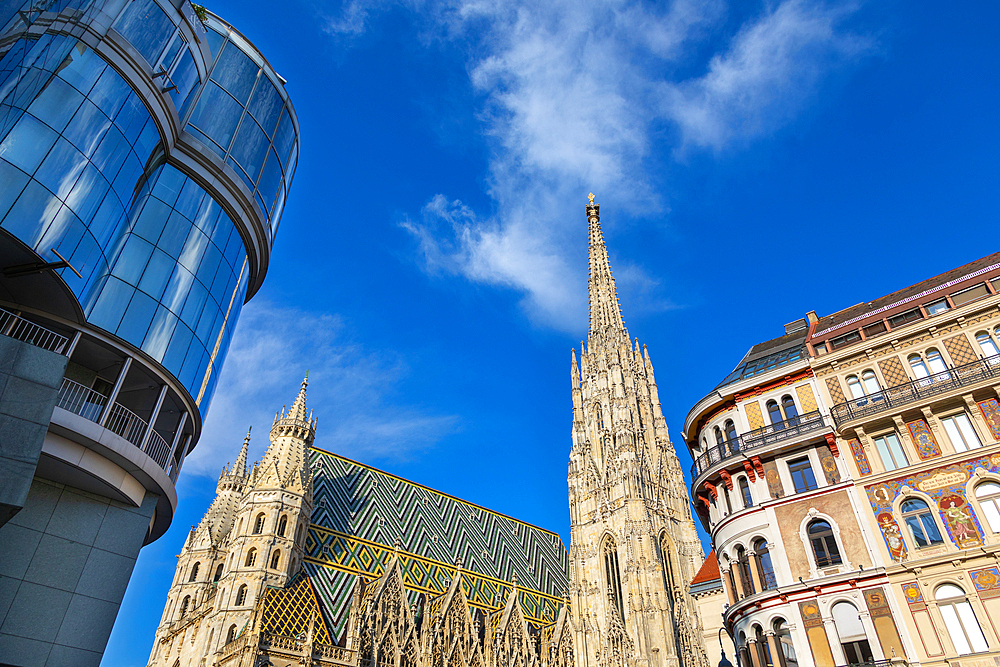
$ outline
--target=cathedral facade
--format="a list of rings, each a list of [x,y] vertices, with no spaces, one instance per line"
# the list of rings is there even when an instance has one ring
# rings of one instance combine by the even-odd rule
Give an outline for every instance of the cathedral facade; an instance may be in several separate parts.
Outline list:
[[[234,465],[221,471],[215,500],[184,544],[148,664],[152,667],[232,667],[330,665],[414,667],[707,667],[699,622],[688,586],[703,558],[689,507],[684,479],[662,415],[649,353],[630,341],[620,310],[596,206],[592,199],[587,209],[590,231],[590,332],[579,358],[572,352],[573,439],[568,478],[572,544],[568,553],[559,535],[315,447],[316,421],[306,409],[306,381],[290,409],[277,412],[262,461],[247,467],[248,435]]]

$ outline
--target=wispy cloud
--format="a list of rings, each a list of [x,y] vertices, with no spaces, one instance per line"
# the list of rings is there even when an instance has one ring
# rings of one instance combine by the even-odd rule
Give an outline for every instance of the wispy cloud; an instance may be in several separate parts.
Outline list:
[[[353,458],[366,460],[404,458],[437,442],[441,437],[457,429],[458,421],[455,416],[426,414],[419,409],[395,402],[391,390],[407,373],[407,367],[397,356],[381,351],[376,353],[352,341],[341,319],[334,315],[309,313],[256,300],[244,308],[200,442],[185,464],[186,473],[213,475],[235,457],[247,428],[253,425],[252,456],[260,457],[267,445],[267,436],[276,410],[294,399],[306,370],[309,374],[308,404],[319,420],[316,445]]]
[[[483,100],[478,119],[492,149],[487,182],[494,205],[492,214],[481,215],[444,193],[432,194],[420,213],[402,224],[418,240],[428,272],[446,272],[479,282],[516,289],[524,294],[524,306],[538,321],[563,329],[577,329],[586,308],[584,255],[568,249],[582,247],[584,196],[589,189],[613,200],[615,210],[646,216],[663,213],[660,170],[665,159],[699,147],[720,150],[761,136],[786,124],[814,96],[826,74],[869,53],[873,43],[844,27],[857,8],[844,2],[771,1],[727,37],[719,38],[728,9],[722,0],[676,0],[665,7],[633,0],[552,0],[546,3],[502,0],[404,0],[424,32],[467,43],[469,83]],[[356,36],[386,3],[382,0],[352,0],[329,28],[337,34],[345,20]]]

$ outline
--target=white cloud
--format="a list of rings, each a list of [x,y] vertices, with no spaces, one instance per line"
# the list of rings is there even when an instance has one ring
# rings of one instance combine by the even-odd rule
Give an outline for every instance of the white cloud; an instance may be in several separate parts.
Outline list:
[[[483,217],[443,194],[433,195],[419,217],[402,223],[417,238],[430,273],[449,272],[474,281],[517,289],[524,294],[524,306],[539,322],[574,331],[585,318],[585,240],[584,195],[592,190],[613,206],[613,211],[649,216],[663,212],[657,172],[664,158],[686,146],[722,149],[773,130],[790,120],[816,90],[825,73],[866,53],[872,45],[842,27],[854,10],[854,5],[793,0],[770,3],[715,49],[705,40],[717,37],[727,9],[722,0],[676,0],[665,7],[632,0],[552,0],[542,3],[523,0],[404,0],[426,32],[467,43],[469,83],[484,101],[478,117],[491,148],[488,183],[495,213]],[[362,16],[368,22],[384,0],[352,0],[340,21]],[[675,145],[660,135],[664,126],[679,128]],[[699,70],[703,73],[683,79],[677,72]]]
[[[252,425],[251,458],[259,458],[266,448],[268,433],[276,411],[284,405],[290,405],[307,370],[309,374],[308,407],[314,410],[318,420],[316,446],[361,460],[403,458],[431,445],[458,427],[455,416],[426,414],[405,405],[393,404],[391,390],[408,372],[400,358],[382,351],[375,353],[351,341],[342,321],[335,315],[309,313],[257,300],[244,308],[199,444],[185,463],[184,474],[216,475],[226,462],[234,460],[248,427]]]

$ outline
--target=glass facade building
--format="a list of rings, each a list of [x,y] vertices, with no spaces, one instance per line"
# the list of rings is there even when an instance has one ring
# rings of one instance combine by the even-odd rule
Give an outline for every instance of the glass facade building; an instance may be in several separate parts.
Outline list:
[[[242,306],[261,287],[299,154],[298,123],[282,79],[244,35],[213,14],[200,21],[188,0],[6,0],[0,6],[0,335],[11,339],[10,360],[45,353],[50,377],[20,378],[38,384],[36,402],[44,416],[24,416],[39,429],[17,452],[0,443],[0,459],[18,462],[13,479],[0,479],[12,491],[0,499],[0,561],[17,550],[18,540],[41,540],[56,516],[96,504],[133,514],[134,535],[119,534],[121,544],[101,543],[100,533],[57,537],[82,546],[80,559],[106,552],[124,558],[125,583],[140,546],[157,538],[169,526],[177,500],[173,486],[186,455],[196,445]],[[10,597],[10,608],[0,604],[0,655],[22,656],[14,664],[98,664],[123,592],[93,591],[84,571],[72,587],[34,576],[31,558],[1,573],[0,598]],[[42,606],[64,610],[48,627],[38,628],[25,620]],[[56,498],[47,523],[31,520],[44,498]],[[71,606],[92,606],[84,624]],[[0,416],[6,395],[14,390],[9,381],[0,392]],[[41,589],[28,596],[26,581]]]

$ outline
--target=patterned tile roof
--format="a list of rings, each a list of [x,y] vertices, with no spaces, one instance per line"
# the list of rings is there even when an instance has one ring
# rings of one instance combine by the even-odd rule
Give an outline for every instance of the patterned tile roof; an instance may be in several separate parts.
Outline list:
[[[314,589],[304,571],[298,574],[285,589],[267,588],[264,593],[261,629],[265,632],[294,637],[306,632],[314,615],[316,619],[314,634],[315,641],[327,644],[335,643],[331,638]]]
[[[527,619],[538,627],[554,623],[562,603],[561,594],[568,586],[568,552],[557,534],[317,448],[310,448],[310,461],[314,474],[314,510],[305,545],[305,570],[318,594],[334,635],[339,636],[345,627],[356,574],[370,581],[381,575],[398,550],[405,585],[414,603],[421,592],[431,599],[446,593],[452,580],[460,574],[456,563],[461,559],[461,585],[470,605],[487,613],[503,609],[517,578],[520,603]]]

